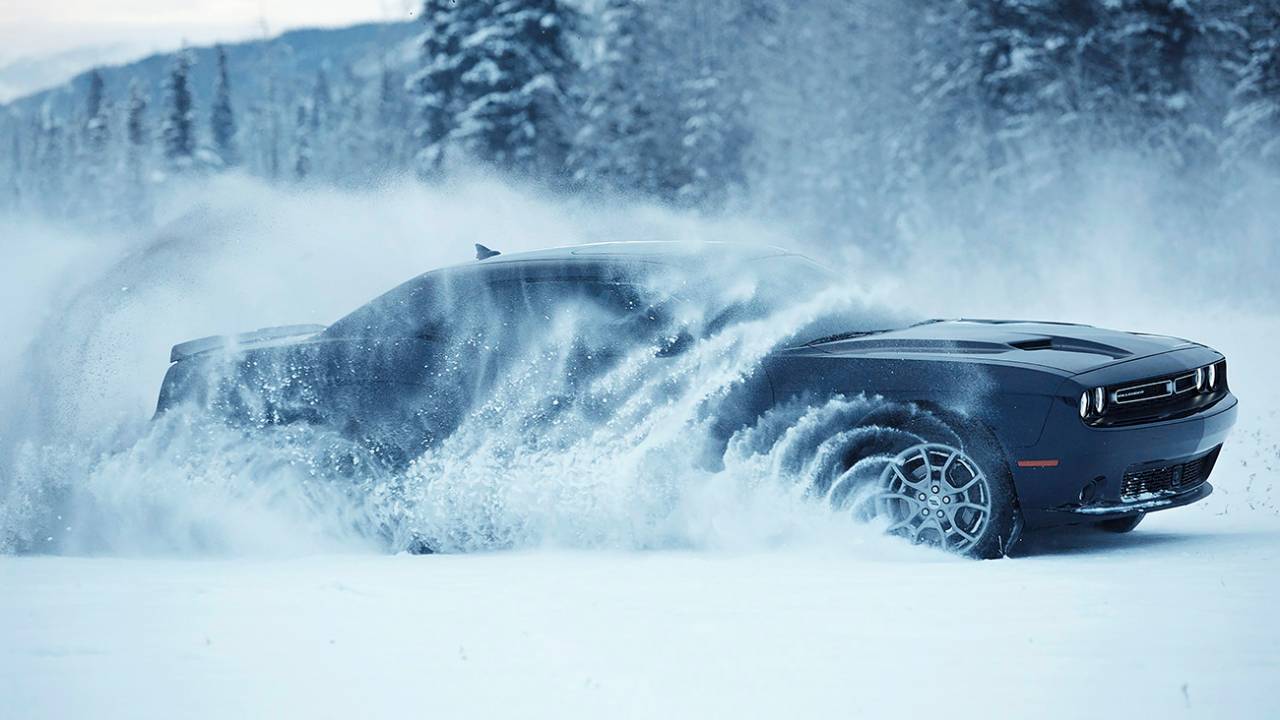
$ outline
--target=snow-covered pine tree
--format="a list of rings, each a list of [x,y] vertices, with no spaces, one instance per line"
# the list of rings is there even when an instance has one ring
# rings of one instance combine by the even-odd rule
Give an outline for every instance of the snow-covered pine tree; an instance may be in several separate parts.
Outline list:
[[[580,123],[568,161],[576,183],[586,186],[672,198],[677,188],[668,183],[678,159],[679,128],[676,122],[675,93],[666,92],[660,70],[667,67],[667,54],[661,51],[659,33],[650,15],[653,6],[646,0],[607,0],[599,13],[598,48],[583,76],[585,88]]]
[[[322,67],[317,70],[312,90],[309,116],[311,125],[313,130],[325,130],[331,125],[332,105],[333,95],[327,71]]]
[[[1224,154],[1228,162],[1234,165],[1260,164],[1275,171],[1280,169],[1280,2],[1273,1],[1252,3],[1241,9],[1238,26],[1246,39],[1246,49],[1238,66],[1230,97],[1230,107],[1224,122],[1227,134],[1224,144]]]
[[[363,79],[358,77],[353,67],[345,66],[338,77],[338,81],[331,86],[330,140],[324,143],[326,176],[339,184],[351,186],[365,184],[374,177],[377,164],[373,157],[376,140],[370,132]]]
[[[147,96],[140,83],[136,79],[130,83],[129,97],[126,109],[126,137],[130,147],[140,150],[146,146],[148,139],[146,124]]]
[[[378,173],[392,173],[404,170],[406,166],[408,142],[406,132],[409,116],[404,90],[405,81],[402,75],[393,69],[385,66],[381,70],[376,110],[372,117],[372,135],[375,139],[374,153]]]
[[[164,157],[172,171],[191,168],[196,145],[195,137],[193,98],[190,87],[190,72],[192,61],[190,54],[184,50],[175,54],[174,62],[166,81],[166,102],[165,117],[161,130]]]
[[[220,158],[224,166],[232,166],[237,164],[239,160],[235,142],[236,136],[236,121],[231,99],[227,54],[222,44],[215,47],[216,60],[215,81],[213,103],[210,118],[211,133],[214,149]]]
[[[259,103],[254,114],[258,129],[257,136],[261,159],[262,172],[269,180],[279,180],[285,170],[285,134],[288,122],[288,106],[281,96],[278,85],[273,76],[268,75],[266,92],[263,101]]]
[[[295,111],[293,164],[292,165],[294,180],[301,182],[307,180],[311,174],[313,165],[313,145],[312,138],[315,126],[312,117],[312,110],[306,102],[299,102],[296,107]]]
[[[460,77],[464,106],[450,135],[470,156],[509,172],[546,180],[563,178],[571,134],[566,91],[570,77],[576,73],[576,63],[568,38],[578,20],[576,11],[562,0],[477,0],[477,5],[490,4],[491,13],[482,26],[463,40],[462,50],[472,61]]]
[[[1122,58],[1122,73],[1117,84],[1120,93],[1113,95],[1120,103],[1126,127],[1119,141],[1126,146],[1136,142],[1177,166],[1186,166],[1207,150],[1201,144],[1203,134],[1195,129],[1192,47],[1200,33],[1200,22],[1189,0],[1118,0],[1110,5],[1109,41],[1116,57]]]
[[[106,151],[110,133],[107,105],[105,99],[105,85],[101,72],[95,69],[90,72],[86,100],[84,132],[85,136],[85,146],[94,162],[101,162]]]
[[[150,217],[149,193],[149,174],[151,162],[151,136],[148,130],[146,118],[147,106],[147,95],[140,83],[135,79],[130,85],[125,118],[125,136],[127,145],[125,154],[126,182],[125,198],[127,214],[136,221],[144,221]]]
[[[490,16],[494,0],[424,0],[422,14],[424,29],[418,40],[420,70],[407,77],[406,86],[415,103],[418,115],[413,134],[417,143],[416,163],[419,174],[424,177],[438,177],[443,171],[448,141],[458,115],[466,106],[460,79],[476,62],[476,55],[463,44]]]
[[[316,71],[309,95],[305,100],[306,112],[306,143],[310,153],[308,176],[314,176],[318,178],[335,179],[339,173],[336,164],[340,165],[336,146],[342,139],[333,136],[336,117],[334,105],[334,93],[327,70],[322,66]]]
[[[1094,74],[1106,60],[1091,54],[1089,30],[1099,25],[1094,0],[988,0],[970,14],[974,35],[971,42],[979,71],[977,128],[985,135],[984,164],[994,178],[1021,183],[1033,176],[1035,184],[1043,184],[1060,174],[1064,150],[1055,141],[1058,135],[1072,136],[1082,120],[1078,91],[1088,83],[1084,77],[1070,75],[1081,66]],[[1077,137],[1070,137],[1064,144],[1078,151]]]
[[[34,170],[35,178],[34,182],[36,202],[40,210],[47,214],[56,216],[64,214],[69,204],[67,194],[70,189],[66,186],[67,146],[63,122],[47,104],[42,109],[35,128],[36,141]]]
[[[735,137],[734,107],[723,87],[723,72],[708,65],[694,78],[685,82],[682,88],[681,116],[685,124],[681,140],[681,170],[685,179],[677,191],[677,201],[686,206],[705,209],[717,208],[724,204],[730,190],[744,182],[741,137]]]
[[[0,208],[17,211],[23,207],[23,191],[25,168],[20,119],[12,117],[10,125],[8,177],[0,201]]]
[[[109,145],[110,131],[108,107],[105,96],[105,84],[101,72],[94,68],[89,74],[79,144],[72,175],[77,190],[69,195],[76,200],[70,204],[70,211],[82,217],[102,217],[113,213],[115,204],[107,198],[115,188],[105,181],[110,171]]]

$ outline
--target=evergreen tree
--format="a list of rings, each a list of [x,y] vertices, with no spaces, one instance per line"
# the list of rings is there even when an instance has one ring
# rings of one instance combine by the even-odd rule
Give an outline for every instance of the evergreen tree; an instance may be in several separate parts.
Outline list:
[[[1206,150],[1197,143],[1204,137],[1195,126],[1192,47],[1199,35],[1199,21],[1187,0],[1123,0],[1113,12],[1111,20],[1111,39],[1124,66],[1119,87],[1127,132],[1121,138],[1122,142],[1138,142],[1179,166],[1187,166]]]
[[[131,148],[140,150],[146,145],[148,138],[145,117],[147,106],[146,94],[139,82],[135,80],[131,83],[126,115],[126,137]]]
[[[455,119],[466,106],[462,90],[462,77],[478,61],[472,45],[464,45],[491,13],[494,0],[424,0],[422,15],[425,28],[418,41],[421,69],[409,77],[407,85],[414,98],[419,116],[414,133],[418,147],[417,158],[418,172],[425,177],[438,176],[443,170],[448,140],[455,127]]]
[[[333,132],[335,122],[334,95],[327,71],[322,67],[316,71],[310,94],[304,101],[307,126],[305,130],[307,147],[309,152],[307,175],[325,178],[336,178],[341,176],[336,166],[343,164],[341,158],[336,157],[339,146],[345,141],[341,136],[335,137]]]
[[[95,68],[90,74],[86,100],[85,133],[86,146],[90,153],[94,162],[101,162],[109,139],[109,128],[108,115],[105,100],[104,80],[100,72]]]
[[[672,148],[678,148],[679,127],[669,122],[677,114],[660,72],[668,63],[667,55],[661,51],[659,31],[650,16],[652,6],[648,2],[632,0],[607,0],[600,14],[602,52],[590,63],[584,78],[587,86],[583,103],[581,124],[575,137],[569,160],[575,181],[618,191],[636,191],[657,197],[672,197],[677,188],[670,180],[677,161]]]
[[[299,182],[307,180],[312,173],[313,159],[313,149],[312,136],[314,125],[312,114],[306,103],[299,103],[295,110],[293,176]]]
[[[217,62],[213,103],[210,120],[214,148],[224,164],[231,167],[239,162],[235,145],[236,123],[232,105],[226,52],[222,45],[218,45],[215,50]]]
[[[75,160],[71,170],[76,190],[71,194],[70,211],[80,216],[101,218],[114,212],[114,204],[108,200],[108,195],[115,190],[106,180],[110,171],[108,154],[110,129],[103,77],[97,69],[90,72],[86,95],[84,116],[78,138],[79,144],[72,156]]]
[[[561,0],[497,0],[483,28],[465,39],[462,49],[476,60],[460,77],[465,106],[451,135],[469,155],[505,170],[547,179],[558,177],[564,172],[570,134],[566,125],[570,115],[566,106],[566,87],[577,66],[567,39],[577,19],[576,13]]]
[[[724,203],[731,188],[744,182],[742,162],[742,138],[735,127],[734,116],[737,110],[724,98],[722,74],[711,67],[704,67],[699,76],[686,82],[683,88],[682,116],[684,120],[684,131],[681,138],[681,169],[684,180],[677,192],[677,198],[684,205],[705,209],[716,208]]]
[[[264,100],[259,103],[253,115],[257,129],[258,145],[260,152],[262,172],[270,180],[281,179],[284,168],[284,134],[288,119],[286,114],[288,106],[282,98],[273,75],[269,75],[266,81],[267,87]]]
[[[1096,37],[1102,22],[1094,0],[987,0],[966,16],[972,27],[977,85],[972,128],[984,138],[980,154],[983,168],[994,177],[1020,178],[1031,172],[1041,176],[1057,174],[1066,154],[1077,151],[1080,131],[1098,129],[1097,119],[1086,120],[1089,107],[1099,104],[1090,89],[1097,75],[1110,75],[1114,59]],[[1068,139],[1053,150],[1059,135]]]
[[[161,131],[162,135],[164,156],[172,169],[190,168],[195,150],[194,119],[193,100],[189,84],[189,76],[192,62],[188,52],[182,51],[175,54],[175,59],[166,83],[167,101],[166,115]]]
[[[62,120],[54,114],[47,104],[42,109],[36,128],[37,147],[35,153],[35,183],[36,197],[40,207],[46,214],[58,216],[65,213],[69,204],[65,194],[68,190],[66,183],[67,151],[65,134]]]
[[[317,70],[312,92],[311,101],[310,121],[313,130],[323,130],[328,128],[331,123],[333,97],[327,72],[322,68]]]
[[[373,156],[376,145],[375,135],[370,132],[369,114],[363,91],[364,81],[356,75],[354,68],[348,66],[343,68],[339,81],[331,89],[330,140],[324,143],[327,157],[325,169],[328,176],[341,185],[360,185],[372,179],[378,170],[378,164]]]
[[[399,73],[385,66],[381,71],[376,111],[373,115],[373,129],[372,134],[375,139],[374,153],[377,167],[380,172],[394,172],[404,168],[406,149],[406,125],[409,119],[404,91],[405,81]]]
[[[25,171],[20,119],[15,118],[10,129],[10,147],[7,185],[4,190],[3,196],[0,200],[0,208],[7,207],[12,210],[19,210],[23,204],[23,183]]]
[[[1251,4],[1241,12],[1238,28],[1246,40],[1242,61],[1238,63],[1235,80],[1230,95],[1230,108],[1224,121],[1228,135],[1225,144],[1225,153],[1229,162],[1235,164],[1259,162],[1273,169],[1280,169],[1280,2],[1270,2]]]
[[[146,125],[147,96],[140,83],[135,79],[130,86],[129,97],[126,108],[125,133],[127,142],[126,157],[126,210],[135,221],[143,221],[149,218],[150,212],[148,201],[148,174],[150,155],[150,134]]]

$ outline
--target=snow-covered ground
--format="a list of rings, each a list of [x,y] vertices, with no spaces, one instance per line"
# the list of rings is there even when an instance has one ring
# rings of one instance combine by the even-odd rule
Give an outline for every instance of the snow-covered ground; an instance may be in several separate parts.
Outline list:
[[[674,548],[636,549],[623,540],[595,550],[554,547],[465,555],[389,556],[350,546],[294,544],[272,551],[269,517],[249,512],[212,523],[233,508],[178,490],[132,514],[150,486],[124,474],[94,480],[121,527],[114,544],[73,546],[65,556],[0,556],[0,718],[123,717],[650,717],[919,716],[936,712],[952,718],[1121,716],[1267,718],[1280,716],[1273,683],[1280,674],[1280,624],[1274,621],[1280,563],[1280,497],[1274,489],[1280,458],[1280,390],[1271,379],[1280,321],[1267,306],[1173,303],[1154,289],[1124,298],[1073,293],[1038,276],[968,291],[979,272],[949,273],[948,260],[914,266],[937,283],[910,296],[925,315],[1020,316],[1066,319],[1193,337],[1227,353],[1241,421],[1214,471],[1215,495],[1192,507],[1152,515],[1133,534],[1118,536],[1083,530],[1029,536],[1014,559],[974,563],[877,536],[868,528],[818,525],[812,533],[797,532],[795,508],[744,504],[745,518],[702,503],[685,509],[713,514]],[[223,215],[238,218],[230,232],[200,216],[149,244],[133,238],[119,247],[29,225],[0,223],[9,265],[0,269],[7,312],[0,327],[11,341],[0,353],[0,394],[7,428],[45,422],[77,442],[98,433],[115,448],[146,418],[170,343],[199,335],[287,322],[324,321],[418,268],[461,258],[472,240],[522,236],[527,246],[599,238],[601,223],[487,187],[436,200],[409,191],[370,202],[364,197],[270,198],[273,207]],[[204,550],[174,540],[212,528],[255,531],[245,544]],[[656,234],[731,233],[640,213]],[[27,386],[45,389],[54,401],[32,405],[43,414],[15,414]],[[383,231],[376,256],[349,243],[369,222]],[[450,241],[447,250],[425,244],[419,235],[424,216]],[[449,205],[479,207],[475,192],[501,210],[483,216],[450,214]],[[157,546],[145,542],[155,512],[168,536]],[[1090,249],[1053,267],[1068,279]]]
[[[794,717],[799,716],[946,717],[1275,717],[1280,710],[1273,685],[1280,672],[1280,624],[1274,622],[1280,530],[1275,524],[1228,524],[1209,512],[1156,515],[1127,538],[1080,531],[1034,542],[1035,556],[981,564],[926,551],[804,547],[762,552],[526,552],[463,556],[325,556],[277,559],[2,558],[0,564],[0,691],[9,717]]]

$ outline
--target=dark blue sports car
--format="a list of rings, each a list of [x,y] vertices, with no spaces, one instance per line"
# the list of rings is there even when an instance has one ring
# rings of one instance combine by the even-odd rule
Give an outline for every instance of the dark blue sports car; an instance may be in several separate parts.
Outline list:
[[[890,532],[975,557],[1000,557],[1024,529],[1088,522],[1118,533],[1133,529],[1148,512],[1187,505],[1211,494],[1208,480],[1237,412],[1221,353],[1182,339],[1059,323],[998,320],[923,320],[870,312],[823,296],[847,282],[816,263],[783,250],[734,244],[609,243],[503,256],[479,245],[477,262],[421,274],[329,326],[296,326],[191,341],[175,346],[157,405],[161,414],[185,405],[250,429],[307,422],[375,445],[387,463],[400,466],[440,441],[526,364],[528,348],[549,337],[569,347],[557,408],[572,407],[582,387],[615,371],[638,352],[659,375],[733,329],[741,339],[762,338],[763,352],[738,354],[743,366],[715,399],[713,433],[722,444],[772,408],[842,396],[867,399],[832,432],[848,440],[824,446],[831,472],[808,474],[813,497],[887,525]],[[574,310],[568,326],[562,308]]]

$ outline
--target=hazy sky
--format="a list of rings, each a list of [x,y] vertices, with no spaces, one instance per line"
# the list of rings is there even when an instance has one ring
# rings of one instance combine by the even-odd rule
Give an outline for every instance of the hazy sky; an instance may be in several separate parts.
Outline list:
[[[144,50],[173,48],[185,41],[196,44],[261,35],[264,23],[271,34],[293,27],[342,25],[360,21],[402,19],[417,11],[417,0],[0,0],[0,61],[20,56],[44,54],[78,47],[126,44]]]

